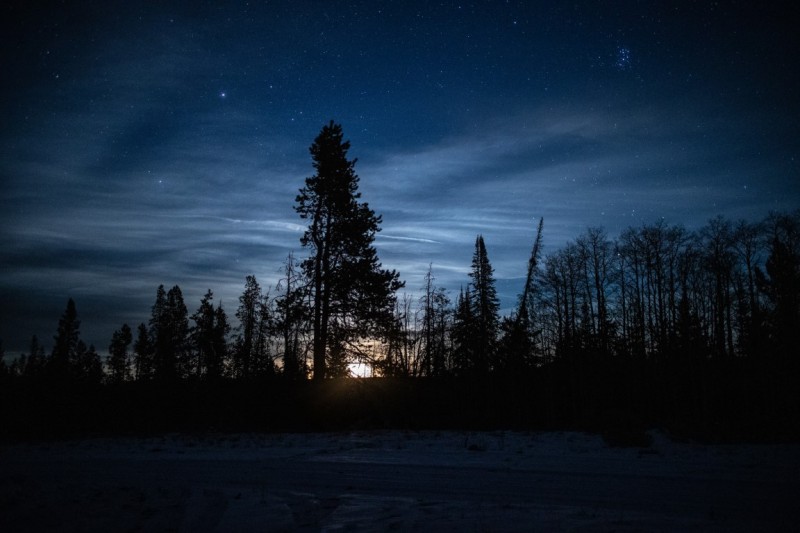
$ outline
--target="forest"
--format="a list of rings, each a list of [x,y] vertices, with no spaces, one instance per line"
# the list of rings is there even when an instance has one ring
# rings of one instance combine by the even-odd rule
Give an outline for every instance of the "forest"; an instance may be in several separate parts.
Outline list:
[[[137,325],[123,323],[110,337],[106,356],[80,338],[79,302],[68,300],[49,348],[35,335],[27,352],[0,359],[0,411],[6,436],[42,436],[104,432],[343,429],[348,428],[464,428],[581,429],[604,432],[625,442],[637,442],[644,428],[657,426],[702,439],[795,440],[800,434],[794,413],[800,412],[797,347],[800,340],[800,211],[772,214],[757,222],[716,217],[695,231],[660,220],[609,236],[603,228],[591,227],[556,251],[541,254],[544,219],[532,230],[530,257],[514,311],[501,317],[492,264],[482,235],[476,235],[471,270],[462,290],[454,295],[436,284],[435,265],[430,265],[419,298],[398,292],[405,287],[399,273],[382,267],[374,243],[382,219],[361,199],[355,165],[339,124],[329,123],[309,148],[315,170],[296,197],[295,209],[307,228],[301,240],[305,258],[287,257],[280,282],[265,289],[253,275],[247,276],[233,316],[215,301],[210,288],[199,303],[185,303],[180,286],[157,287],[150,315]]]

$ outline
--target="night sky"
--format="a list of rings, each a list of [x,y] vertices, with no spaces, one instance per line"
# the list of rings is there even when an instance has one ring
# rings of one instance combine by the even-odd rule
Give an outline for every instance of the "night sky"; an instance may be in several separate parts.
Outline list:
[[[545,217],[544,253],[555,251],[590,226],[603,226],[613,238],[623,229],[660,220],[697,229],[716,214],[758,221],[770,211],[800,208],[800,98],[797,21],[770,2],[607,2],[328,2],[318,1],[141,3],[103,1],[4,5],[2,13],[2,98],[0,102],[0,335],[9,356],[24,350],[35,332],[48,350],[68,297],[74,297],[82,323],[82,338],[104,352],[115,328],[147,321],[158,284],[181,286],[191,314],[209,287],[232,317],[247,274],[254,274],[265,288],[274,284],[288,252],[305,258],[299,242],[304,226],[292,208],[298,190],[313,171],[307,147],[329,119],[341,123],[352,146],[364,200],[384,218],[376,244],[385,267],[399,270],[409,292],[419,291],[430,262],[437,282],[455,294],[466,282],[476,234],[483,234],[506,309],[520,289],[538,217]]]

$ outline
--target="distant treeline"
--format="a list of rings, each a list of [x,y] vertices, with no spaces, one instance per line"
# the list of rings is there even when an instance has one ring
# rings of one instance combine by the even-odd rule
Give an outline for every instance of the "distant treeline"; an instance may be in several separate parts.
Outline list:
[[[756,223],[715,218],[697,232],[661,222],[627,230],[613,241],[595,227],[540,261],[532,253],[530,284],[512,315],[501,317],[483,237],[477,237],[469,283],[453,302],[429,270],[421,297],[395,300],[392,327],[379,336],[328,353],[328,378],[346,377],[351,363],[362,363],[385,381],[325,379],[326,383],[311,383],[313,338],[308,284],[291,256],[287,261],[284,278],[273,291],[263,292],[254,276],[248,276],[235,313],[239,325],[232,329],[227,314],[209,291],[190,315],[179,287],[158,288],[150,319],[134,330],[123,324],[111,337],[106,361],[80,339],[80,324],[75,303],[69,299],[49,353],[35,336],[28,352],[0,366],[3,409],[13,414],[17,431],[30,426],[48,430],[107,429],[338,429],[350,427],[450,427],[589,428],[656,424],[710,437],[782,438],[799,436],[795,414],[800,411],[800,366],[797,350],[800,327],[800,212],[774,214]]]
[[[34,335],[28,352],[0,365],[1,407],[21,424],[28,415],[46,416],[41,401],[57,403],[79,391],[101,395],[106,405],[128,411],[130,420],[180,419],[175,408],[188,419],[243,419],[288,427],[316,419],[311,427],[327,427],[318,416],[327,401],[333,421],[386,425],[559,426],[565,424],[663,424],[737,428],[776,434],[796,434],[792,413],[800,412],[798,348],[800,337],[800,213],[773,213],[758,223],[714,218],[696,232],[662,222],[630,228],[613,240],[600,228],[591,228],[561,249],[540,258],[543,221],[538,226],[518,303],[511,315],[500,317],[493,270],[483,237],[477,235],[469,279],[455,298],[437,284],[430,266],[419,298],[395,295],[403,285],[396,272],[382,269],[373,244],[381,219],[359,199],[358,181],[338,124],[326,125],[310,148],[315,171],[297,197],[295,209],[309,227],[300,242],[309,253],[302,262],[288,256],[281,281],[272,290],[264,291],[254,276],[247,276],[235,313],[236,328],[209,290],[191,315],[179,287],[158,287],[149,320],[133,328],[124,323],[111,337],[106,361],[80,339],[80,322],[74,300],[68,300],[49,353]],[[344,388],[363,391],[368,405],[337,410],[347,395],[325,399],[333,378],[348,377],[356,367],[385,380],[383,385],[352,382]]]
[[[757,223],[716,218],[696,232],[662,222],[629,229],[612,241],[601,228],[593,228],[542,260],[532,253],[532,273],[513,313],[501,318],[493,273],[482,235],[477,237],[469,282],[453,301],[445,289],[436,286],[432,267],[428,270],[419,300],[406,295],[395,301],[391,325],[374,336],[327,349],[327,377],[348,377],[353,364],[360,364],[372,376],[419,377],[474,376],[521,372],[560,361],[653,360],[687,365],[707,359],[797,360],[800,337],[800,213],[775,213]],[[272,291],[264,291],[254,276],[247,276],[235,315],[239,325],[232,329],[225,309],[213,303],[213,293],[209,289],[191,316],[179,286],[158,288],[149,321],[133,329],[124,323],[111,337],[106,361],[80,339],[80,322],[75,302],[69,298],[49,353],[35,335],[27,352],[0,366],[4,379],[33,380],[51,378],[92,384],[149,381],[252,379],[281,375],[292,380],[313,376],[312,300],[308,281],[290,256],[282,279]]]

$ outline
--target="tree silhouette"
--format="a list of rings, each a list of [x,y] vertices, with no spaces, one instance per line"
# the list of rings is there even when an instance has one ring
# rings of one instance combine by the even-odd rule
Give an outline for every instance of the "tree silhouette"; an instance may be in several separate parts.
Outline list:
[[[137,329],[137,336],[134,345],[134,376],[136,380],[148,380],[154,378],[154,350],[150,334],[146,325],[142,322]]]
[[[767,348],[764,327],[765,315],[760,297],[757,288],[757,276],[756,271],[761,251],[763,224],[741,220],[737,223],[734,233],[734,248],[740,264],[735,280],[737,297],[737,319],[738,347],[741,354],[750,357],[756,356]]]
[[[228,346],[227,337],[230,331],[230,327],[227,316],[220,302],[214,312],[214,321],[210,350],[205,360],[206,377],[210,381],[218,380],[223,374],[228,356]]]
[[[732,247],[733,241],[733,230],[730,222],[722,217],[717,217],[709,221],[702,231],[702,235],[706,243],[706,265],[713,277],[714,288],[712,332],[714,356],[721,357],[732,357],[734,353],[731,290],[733,278],[733,270],[735,259]]]
[[[500,321],[493,272],[481,234],[476,237],[469,282],[452,307],[446,291],[436,286],[430,265],[420,297],[393,295],[399,284],[396,273],[381,269],[372,245],[380,218],[358,201],[355,177],[338,129],[324,131],[312,154],[318,159],[320,175],[310,179],[303,202],[310,225],[304,240],[312,253],[298,269],[290,255],[274,300],[248,275],[237,314],[240,324],[235,350],[228,347],[229,319],[208,290],[194,314],[191,331],[180,287],[158,289],[148,325],[139,324],[133,344],[133,373],[127,356],[134,334],[126,324],[112,334],[105,374],[98,351],[80,339],[80,321],[72,298],[60,318],[51,357],[33,335],[28,351],[0,369],[3,429],[38,424],[42,432],[102,430],[102,424],[133,424],[131,428],[230,424],[262,428],[264,424],[336,427],[353,423],[488,426],[520,425],[598,429],[667,424],[700,436],[795,437],[800,433],[793,407],[800,405],[796,384],[800,322],[800,212],[772,214],[760,223],[730,222],[719,216],[694,232],[662,221],[629,228],[613,240],[600,228],[590,228],[539,262],[541,222],[528,263],[526,281],[515,311]],[[308,376],[307,356],[324,328],[324,363],[318,363],[316,378],[348,375],[353,360],[371,364],[376,375],[448,379],[396,380],[355,385],[357,394],[329,395],[329,387],[306,387],[292,383]],[[272,356],[281,358],[286,383],[264,388],[252,379],[277,371]],[[328,159],[343,163],[344,176],[322,170],[336,168]],[[326,265],[316,294],[316,264]],[[324,417],[310,411],[329,401]],[[317,317],[320,330],[312,328],[315,310],[327,313]],[[107,417],[116,412],[131,412],[131,417]],[[200,378],[209,382],[196,386],[185,383]],[[133,376],[137,382],[114,387]],[[322,199],[319,190],[336,198]],[[338,146],[338,159],[329,155]]]
[[[274,375],[276,370],[273,351],[272,351],[274,327],[274,312],[272,302],[268,291],[260,295],[257,304],[257,311],[258,321],[256,327],[256,331],[254,348],[254,356],[252,360],[252,371],[253,375],[262,377]]]
[[[166,294],[164,288],[161,284],[157,291],[156,301],[152,309],[152,314],[150,322],[150,334],[153,350],[154,373],[156,378],[163,382],[170,382],[186,374],[188,367],[188,311],[184,302],[180,287],[176,284]]]
[[[457,298],[453,324],[452,339],[453,344],[452,363],[453,370],[458,376],[470,372],[473,368],[473,363],[475,359],[476,333],[475,319],[473,311],[472,297],[469,286],[465,289],[461,289]]]
[[[385,337],[392,326],[395,292],[403,286],[396,271],[382,269],[373,243],[381,221],[366,203],[360,202],[359,179],[354,170],[355,160],[347,160],[350,141],[343,141],[342,127],[332,121],[324,126],[310,148],[315,174],[307,178],[296,199],[295,211],[309,223],[300,243],[310,251],[310,255],[301,265],[311,284],[311,295],[313,306],[313,339],[314,379],[324,379],[327,374],[327,356],[339,358],[348,345],[365,338]]]
[[[305,357],[301,346],[303,337],[306,332],[309,314],[306,302],[307,291],[300,274],[297,270],[294,257],[290,254],[287,258],[284,268],[284,276],[278,283],[277,290],[283,294],[277,298],[275,304],[275,330],[282,342],[283,374],[291,380],[306,376]]]
[[[613,244],[608,240],[605,230],[596,227],[587,229],[585,234],[578,238],[577,243],[584,265],[584,276],[585,295],[590,313],[590,333],[597,352],[603,355],[610,355],[612,341],[611,334],[613,326],[609,317],[609,306],[607,302],[607,296],[610,291],[613,255]]]
[[[74,367],[74,371],[76,380],[83,385],[88,385],[95,386],[101,384],[104,375],[102,362],[99,355],[96,350],[93,344],[88,346],[80,339],[77,346]]]
[[[423,342],[422,365],[422,371],[426,375],[430,375],[433,373],[434,345],[434,336],[435,338],[434,326],[436,319],[434,309],[434,296],[435,288],[433,284],[434,279],[432,271],[432,265],[429,264],[429,268],[425,276],[425,282],[424,291],[420,302],[423,307],[422,334],[421,337]]]
[[[756,271],[758,283],[772,305],[770,320],[773,339],[778,356],[787,359],[796,357],[796,351],[800,341],[800,210],[790,215],[772,214],[768,220],[769,255],[765,264],[765,272],[760,269]]]
[[[239,299],[240,304],[236,312],[236,316],[240,324],[234,352],[234,369],[235,375],[245,378],[251,377],[257,365],[257,360],[260,356],[260,330],[259,326],[262,322],[262,308],[261,304],[262,296],[261,288],[254,275],[247,275],[245,283],[245,288]]]
[[[444,289],[435,286],[432,265],[430,265],[425,277],[424,293],[420,298],[423,315],[421,337],[422,363],[421,374],[432,376],[441,376],[446,372],[448,358],[447,351],[448,318],[450,301]]]
[[[209,289],[202,299],[200,305],[191,318],[195,324],[191,331],[191,337],[194,353],[194,368],[191,374],[199,377],[204,377],[208,381],[216,381],[222,377],[228,353],[227,336],[230,330],[227,316],[220,303],[215,309],[212,303],[214,293]]]
[[[169,357],[172,349],[170,343],[170,335],[168,331],[168,321],[167,300],[166,291],[162,283],[157,289],[156,299],[151,309],[151,317],[149,323],[149,336],[152,352],[152,369],[153,377],[162,377],[165,369],[170,364],[164,360]],[[172,367],[174,370],[174,361],[172,361]]]
[[[45,355],[45,348],[39,342],[37,335],[32,335],[29,344],[29,349],[27,354],[23,354],[16,362],[11,365],[16,367],[13,374],[27,378],[34,379],[40,378],[45,372],[48,361]]]
[[[212,303],[213,297],[213,292],[209,288],[201,301],[197,311],[190,317],[195,324],[191,331],[191,336],[194,352],[194,365],[193,373],[198,377],[202,376],[207,367],[209,359],[213,358],[214,346],[214,337],[215,311]]]
[[[69,298],[64,312],[59,320],[57,333],[54,337],[55,342],[50,361],[50,371],[56,378],[61,379],[70,377],[77,363],[79,345],[80,341],[80,321],[77,314],[75,303],[72,298]]]
[[[130,328],[127,324],[123,324],[121,328],[113,333],[109,349],[108,369],[109,373],[108,377],[110,383],[120,383],[131,378],[130,363],[128,353],[128,347],[132,341],[132,333]]]
[[[476,334],[472,366],[478,374],[485,374],[493,367],[499,328],[499,301],[496,294],[494,272],[489,260],[482,235],[478,235],[475,244],[475,250],[472,261],[472,268],[470,275],[473,292],[472,303],[473,307],[472,314]]]
[[[500,349],[501,355],[499,363],[503,369],[510,373],[517,373],[534,365],[535,338],[536,334],[534,330],[535,304],[535,275],[538,269],[538,264],[541,247],[543,224],[543,218],[541,218],[537,227],[537,233],[529,259],[525,283],[519,301],[516,316],[505,318],[501,323],[501,329],[503,333]]]

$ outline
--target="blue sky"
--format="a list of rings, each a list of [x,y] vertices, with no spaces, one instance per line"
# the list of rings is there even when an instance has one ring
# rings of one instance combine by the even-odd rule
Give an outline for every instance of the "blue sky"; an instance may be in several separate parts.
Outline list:
[[[590,226],[604,226],[612,237],[625,228],[659,220],[695,228],[716,215],[751,219],[800,206],[797,41],[789,16],[778,8],[672,2],[571,3],[566,8],[549,2],[305,2],[167,2],[156,5],[104,2],[42,8],[14,2],[3,7],[3,73],[0,140],[0,258],[2,262],[0,336],[8,353],[23,351],[34,332],[48,345],[68,296],[76,299],[84,338],[103,351],[116,327],[147,321],[158,284],[181,285],[191,313],[208,287],[232,316],[247,274],[254,274],[265,288],[274,284],[288,252],[303,257],[299,239],[304,227],[293,209],[295,195],[312,169],[307,148],[327,120],[339,121],[351,143],[364,200],[384,218],[377,245],[384,266],[399,270],[409,292],[417,291],[431,262],[437,282],[455,294],[465,285],[476,234],[484,236],[505,305],[512,305],[540,216],[545,218],[545,252],[556,250]]]

